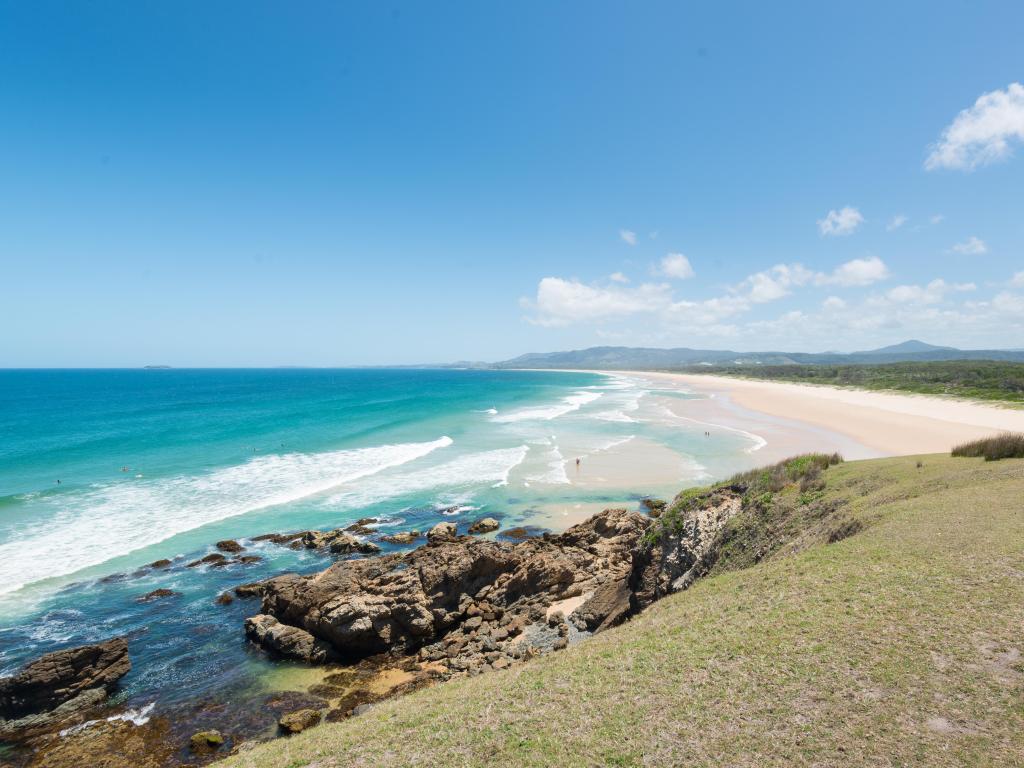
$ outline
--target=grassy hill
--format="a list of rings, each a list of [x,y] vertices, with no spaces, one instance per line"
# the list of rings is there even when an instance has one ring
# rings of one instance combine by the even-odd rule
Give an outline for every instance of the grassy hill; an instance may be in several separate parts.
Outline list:
[[[344,766],[551,766],[633,765],[998,766],[1024,764],[1024,461],[928,456],[844,463],[827,469],[819,501],[832,503],[861,530],[833,544],[796,537],[752,567],[735,570],[717,568],[687,591],[662,600],[626,624],[566,650],[508,670],[444,684],[378,705],[362,716],[265,744],[231,758],[223,765],[282,768]]]

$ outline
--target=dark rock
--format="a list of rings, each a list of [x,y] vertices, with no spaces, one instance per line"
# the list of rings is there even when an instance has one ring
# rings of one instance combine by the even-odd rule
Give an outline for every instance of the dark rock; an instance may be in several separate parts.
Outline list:
[[[166,588],[159,588],[137,598],[136,597],[137,602],[149,602],[167,597],[178,596],[181,594]]]
[[[215,600],[215,604],[220,605],[228,605],[233,603],[234,599],[233,595],[229,592],[221,592]]]
[[[320,723],[321,715],[319,711],[312,709],[303,709],[295,712],[288,713],[280,718],[279,723],[281,730],[292,734],[299,733]]]
[[[127,639],[115,638],[98,644],[82,646],[49,653],[30,663],[14,676],[0,679],[0,739],[11,738],[65,719],[77,711],[102,703],[117,683],[131,668]]]
[[[500,526],[499,522],[493,518],[487,517],[476,521],[470,525],[468,532],[471,534],[479,534],[486,533],[498,530]]]
[[[243,551],[244,547],[234,540],[224,540],[216,542],[215,547],[222,552],[234,554]]]
[[[195,561],[188,563],[187,567],[191,568],[206,564],[212,567],[221,567],[227,564],[227,559],[223,554],[217,553],[211,553]]]
[[[245,619],[245,630],[248,637],[256,643],[284,657],[315,663],[322,663],[336,659],[336,654],[330,644],[316,638],[308,632],[297,627],[280,623],[274,616],[258,615]]]
[[[399,532],[394,534],[380,536],[381,540],[389,543],[402,545],[409,544],[422,537],[423,534],[417,530]]]
[[[370,517],[366,518],[363,518],[348,526],[344,530],[347,532],[364,536],[374,534],[377,530],[369,526],[371,526],[379,521],[375,518]]]
[[[195,754],[204,755],[212,753],[221,747],[224,743],[224,738],[220,732],[216,730],[207,730],[195,734],[191,736],[189,743],[190,750]]]
[[[534,526],[519,526],[504,530],[498,534],[498,538],[514,542],[523,541],[531,538],[540,537],[550,532],[546,529]]]
[[[149,564],[148,568],[161,569],[168,567],[172,564],[172,561],[168,559],[159,559]]]
[[[657,518],[661,516],[667,505],[665,501],[663,500],[652,498],[641,498],[641,503],[646,509],[649,515],[653,518]]]
[[[262,557],[255,555],[245,555],[235,559],[235,561],[241,564],[253,564],[258,563],[262,561]]]
[[[597,632],[619,624],[631,615],[632,607],[631,599],[632,595],[627,578],[615,581],[609,581],[597,588],[592,596],[574,612],[574,617],[579,619],[587,630]]]

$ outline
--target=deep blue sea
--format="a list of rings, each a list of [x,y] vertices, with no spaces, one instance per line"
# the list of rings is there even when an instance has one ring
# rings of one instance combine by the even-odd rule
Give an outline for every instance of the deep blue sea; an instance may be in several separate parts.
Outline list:
[[[128,634],[134,670],[124,679],[122,699],[130,707],[171,708],[200,697],[237,702],[266,691],[271,664],[243,639],[242,620],[259,609],[251,600],[218,607],[213,600],[222,590],[288,570],[317,571],[332,562],[323,555],[244,541],[262,533],[343,526],[361,517],[378,517],[381,530],[425,529],[446,518],[464,525],[485,514],[507,526],[524,523],[559,528],[559,510],[634,504],[645,494],[665,495],[733,468],[753,437],[733,430],[707,438],[703,427],[670,420],[658,401],[687,394],[659,392],[634,378],[561,372],[427,370],[0,370],[0,675],[49,650]],[[239,539],[263,562],[217,569],[184,567],[225,537]],[[136,598],[156,588],[172,588],[179,596],[143,604]],[[143,566],[162,557],[175,560],[168,570],[147,570]]]

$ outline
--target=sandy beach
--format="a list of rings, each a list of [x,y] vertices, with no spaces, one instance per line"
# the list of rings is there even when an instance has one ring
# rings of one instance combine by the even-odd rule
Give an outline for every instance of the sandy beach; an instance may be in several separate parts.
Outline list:
[[[641,374],[644,378],[708,395],[717,401],[716,409],[742,419],[745,411],[832,433],[831,437],[820,435],[812,443],[833,443],[849,458],[863,458],[873,455],[908,455],[945,452],[958,443],[1006,431],[1024,431],[1024,411],[980,403],[925,396],[855,390],[823,386],[749,380],[716,376],[649,372]],[[792,444],[804,442],[814,433],[794,434],[790,431]],[[840,435],[848,441],[845,452],[841,443]],[[807,444],[802,450],[819,447]],[[759,431],[753,426],[747,426],[752,431]]]

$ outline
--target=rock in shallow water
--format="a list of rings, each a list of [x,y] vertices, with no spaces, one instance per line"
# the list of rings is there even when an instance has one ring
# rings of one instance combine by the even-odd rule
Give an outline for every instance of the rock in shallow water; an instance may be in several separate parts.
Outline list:
[[[319,663],[330,661],[336,658],[336,654],[330,644],[316,638],[308,632],[299,628],[280,623],[275,617],[267,615],[259,615],[245,619],[245,630],[248,637],[261,646],[274,651],[282,656],[308,662]]]
[[[500,526],[499,522],[493,518],[488,517],[478,520],[469,526],[468,532],[471,534],[478,534],[490,532],[498,530]]]
[[[224,743],[224,737],[218,730],[207,730],[192,735],[189,742],[189,746],[191,751],[196,754],[203,755],[209,754],[220,748]]]
[[[43,729],[67,719],[79,711],[102,703],[121,677],[131,669],[127,639],[115,638],[102,643],[77,647],[49,653],[30,663],[14,676],[0,679],[0,738],[15,738],[27,733]]]

